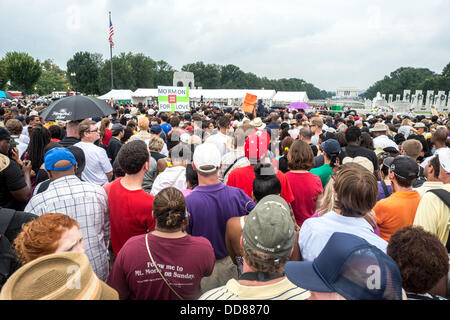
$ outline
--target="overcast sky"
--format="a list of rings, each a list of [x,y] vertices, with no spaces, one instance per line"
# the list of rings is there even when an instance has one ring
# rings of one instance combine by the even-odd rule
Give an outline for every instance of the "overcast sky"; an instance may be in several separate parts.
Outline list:
[[[10,51],[21,51],[41,60],[52,58],[61,68],[66,69],[66,62],[78,51],[98,52],[109,59],[108,27],[108,11],[112,11],[112,20],[115,33],[113,54],[124,52],[143,53],[155,60],[164,60],[178,70],[185,64],[201,61],[223,65],[233,64],[248,72],[274,79],[295,77],[303,79],[324,90],[334,91],[339,87],[351,86],[363,90],[399,67],[423,67],[439,73],[450,60],[450,0],[328,0],[302,1],[231,0],[223,1],[184,0],[132,0],[124,1],[90,0],[72,1],[38,0],[1,0],[2,28],[0,35],[0,58]]]

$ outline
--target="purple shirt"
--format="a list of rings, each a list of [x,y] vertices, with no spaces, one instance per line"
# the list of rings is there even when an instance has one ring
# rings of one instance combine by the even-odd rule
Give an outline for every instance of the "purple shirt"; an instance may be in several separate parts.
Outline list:
[[[380,181],[378,181],[378,195],[377,202],[382,199],[384,199],[388,197],[389,196],[385,194],[384,190]],[[389,192],[389,195],[393,194],[392,193],[392,186],[390,185],[386,185],[387,188]]]
[[[240,188],[230,187],[220,182],[216,184],[207,186],[197,186],[186,199],[186,208],[190,215],[189,225],[186,231],[193,236],[203,236],[209,240],[214,250],[216,259],[221,259],[229,255],[225,243],[225,238],[226,224],[229,218],[246,215],[255,207],[255,203]]]

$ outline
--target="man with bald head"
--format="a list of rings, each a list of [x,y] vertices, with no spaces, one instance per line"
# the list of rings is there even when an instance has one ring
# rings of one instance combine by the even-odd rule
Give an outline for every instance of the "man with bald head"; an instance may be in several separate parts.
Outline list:
[[[73,154],[67,148],[53,148],[46,153],[44,157],[45,168],[51,181],[47,190],[32,197],[25,209],[26,212],[30,212],[39,216],[48,213],[54,212],[67,214],[78,222],[81,231],[83,235],[87,255],[96,274],[102,281],[106,280],[109,270],[109,256],[108,249],[110,237],[110,228],[107,195],[102,187],[88,182],[81,181],[76,175],[77,163]]]

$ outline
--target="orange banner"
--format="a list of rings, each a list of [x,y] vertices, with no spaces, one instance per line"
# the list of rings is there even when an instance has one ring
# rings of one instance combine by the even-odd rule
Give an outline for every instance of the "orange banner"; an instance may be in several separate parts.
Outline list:
[[[257,97],[258,96],[247,93],[246,94],[244,101],[242,105],[242,110],[245,112],[249,113],[253,113],[255,105],[254,107],[254,105],[257,99]]]

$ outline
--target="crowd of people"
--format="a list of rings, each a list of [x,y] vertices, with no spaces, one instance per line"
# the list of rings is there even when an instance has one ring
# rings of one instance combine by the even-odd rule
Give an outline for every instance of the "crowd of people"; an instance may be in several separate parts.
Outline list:
[[[449,268],[450,186],[450,114],[437,116],[340,112],[305,110],[276,110],[265,107],[260,99],[252,113],[206,105],[191,108],[190,112],[159,112],[157,105],[115,105],[116,113],[108,117],[63,121],[46,121],[39,115],[47,106],[3,105],[0,109],[0,250],[6,258],[0,261],[0,299],[74,299],[191,300],[275,299],[364,300],[446,300],[450,295]]]

